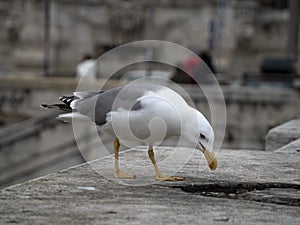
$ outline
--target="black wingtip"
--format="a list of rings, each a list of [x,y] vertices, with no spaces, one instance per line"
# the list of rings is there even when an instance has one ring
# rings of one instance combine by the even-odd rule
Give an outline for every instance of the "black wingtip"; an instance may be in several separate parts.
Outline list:
[[[59,99],[61,101],[65,104],[69,106],[70,106],[71,102],[74,100],[74,96],[60,96]]]
[[[43,108],[48,108],[48,105],[46,104],[41,104],[40,107]]]

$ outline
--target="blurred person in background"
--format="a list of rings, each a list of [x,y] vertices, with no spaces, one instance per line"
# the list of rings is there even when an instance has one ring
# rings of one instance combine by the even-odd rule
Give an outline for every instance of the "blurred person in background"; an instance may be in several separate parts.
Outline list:
[[[197,56],[192,56],[185,61],[179,64],[171,80],[178,83],[196,83],[195,79],[194,78],[198,77],[202,84],[206,84],[211,82],[208,81],[210,80],[208,76],[206,75],[201,75],[201,68],[204,62],[214,75],[216,71],[216,70],[213,64],[213,61],[211,55],[208,51],[201,51],[197,53]],[[201,60],[199,58],[200,56]]]
[[[98,78],[97,73],[97,65],[96,61],[91,55],[87,54],[83,56],[82,60],[80,61],[76,67],[76,78],[78,79],[82,79],[80,78],[85,77],[85,79],[94,80]]]

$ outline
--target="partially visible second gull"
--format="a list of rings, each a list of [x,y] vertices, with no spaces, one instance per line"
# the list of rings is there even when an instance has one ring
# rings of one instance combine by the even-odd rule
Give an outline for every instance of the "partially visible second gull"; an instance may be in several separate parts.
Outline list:
[[[100,130],[114,137],[114,155],[115,159],[114,176],[118,178],[134,178],[135,176],[121,172],[119,168],[119,151],[120,143],[126,143],[126,141],[137,142],[142,142],[148,145],[148,154],[154,167],[157,180],[163,180],[168,181],[181,180],[184,178],[163,175],[158,168],[154,155],[153,146],[163,140],[172,136],[181,136],[204,154],[209,166],[213,171],[217,166],[217,160],[213,151],[214,132],[210,124],[201,112],[189,106],[183,98],[176,92],[169,88],[163,86],[152,84],[133,84],[118,87],[98,92],[74,92],[74,96],[62,96],[59,98],[64,104],[42,104],[41,106],[45,108],[59,109],[68,112],[58,116],[58,119],[68,122],[73,120],[88,121],[96,124],[98,130]],[[155,118],[159,118],[159,120],[154,121]]]

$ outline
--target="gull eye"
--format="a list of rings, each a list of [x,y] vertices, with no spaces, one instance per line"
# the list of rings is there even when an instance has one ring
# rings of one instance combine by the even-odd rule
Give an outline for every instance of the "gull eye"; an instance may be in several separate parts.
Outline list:
[[[201,132],[200,137],[202,139],[206,139],[205,134],[204,136]]]

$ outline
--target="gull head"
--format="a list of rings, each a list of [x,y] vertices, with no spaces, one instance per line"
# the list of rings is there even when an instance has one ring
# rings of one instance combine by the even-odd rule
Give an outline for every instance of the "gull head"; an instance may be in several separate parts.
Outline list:
[[[203,153],[206,159],[211,170],[215,170],[217,167],[217,160],[215,154],[213,150],[214,137],[214,133],[213,129],[210,124],[204,116],[199,111],[195,110],[193,111],[196,112],[196,119],[194,115],[188,119],[184,126],[183,133],[183,135],[187,141],[188,141],[199,150]],[[191,118],[194,118],[192,122]]]

